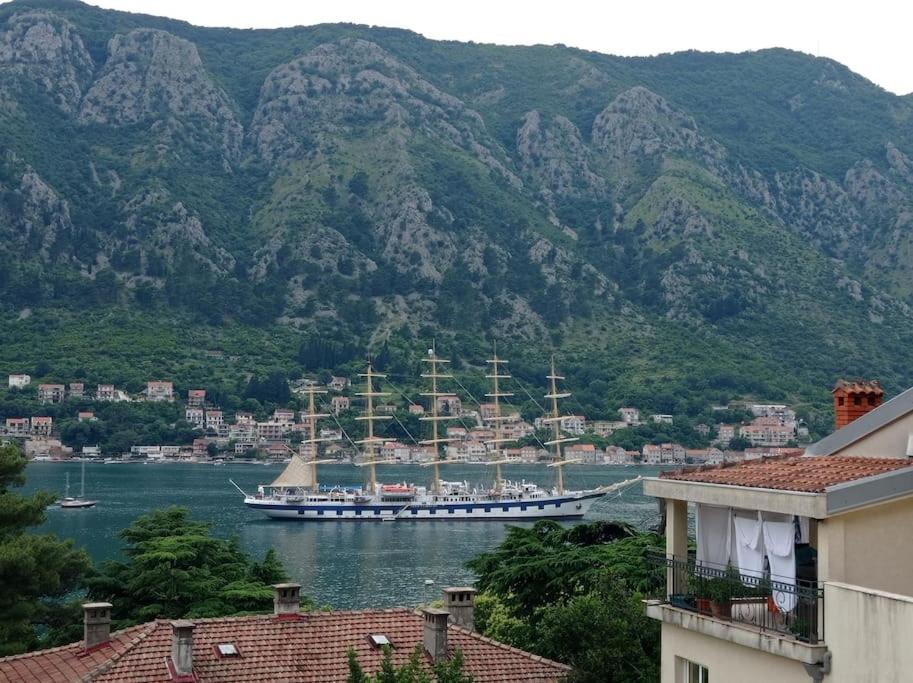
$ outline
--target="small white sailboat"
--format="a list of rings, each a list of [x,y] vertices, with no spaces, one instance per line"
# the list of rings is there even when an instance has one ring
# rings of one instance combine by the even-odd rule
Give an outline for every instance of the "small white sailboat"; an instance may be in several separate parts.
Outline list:
[[[74,498],[69,496],[70,480],[69,482],[69,473],[66,474],[65,497],[58,502],[59,507],[68,509],[75,508],[88,508],[96,506],[97,501],[85,499],[85,460],[81,461],[81,474],[80,495]]]

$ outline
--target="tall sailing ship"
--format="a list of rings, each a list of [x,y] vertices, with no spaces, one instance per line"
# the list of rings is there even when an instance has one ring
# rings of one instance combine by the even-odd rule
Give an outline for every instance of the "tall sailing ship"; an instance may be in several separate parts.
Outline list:
[[[366,437],[353,443],[361,447],[363,456],[358,464],[368,471],[364,487],[319,486],[317,476],[317,465],[335,460],[318,460],[317,420],[330,416],[317,413],[315,394],[322,393],[313,386],[308,387],[308,437],[299,454],[294,454],[286,468],[271,484],[259,486],[256,494],[248,494],[235,485],[244,496],[244,504],[273,518],[313,521],[345,520],[362,521],[494,520],[581,519],[597,499],[639,481],[639,477],[609,486],[586,490],[565,490],[563,468],[574,461],[562,457],[562,445],[577,439],[562,436],[558,401],[571,395],[567,392],[559,392],[557,382],[565,378],[556,374],[553,358],[548,377],[551,409],[546,421],[552,426],[553,438],[543,444],[552,448],[553,460],[548,466],[556,472],[554,488],[548,490],[527,481],[511,481],[502,478],[503,446],[514,439],[503,436],[502,400],[513,394],[502,391],[503,381],[511,378],[505,369],[507,362],[495,355],[487,362],[490,368],[491,391],[485,395],[492,401],[493,413],[488,419],[493,425],[493,438],[486,442],[488,454],[486,464],[495,468],[491,487],[471,487],[466,481],[449,481],[441,478],[441,467],[465,461],[441,458],[441,447],[454,439],[441,435],[441,424],[460,417],[441,410],[441,398],[451,395],[440,390],[439,381],[454,378],[442,370],[450,362],[438,356],[433,347],[423,359],[427,370],[421,376],[430,382],[430,391],[421,393],[429,402],[428,413],[420,419],[430,425],[431,437],[418,442],[431,450],[432,457],[427,465],[433,471],[429,485],[401,483],[382,484],[377,481],[376,466],[396,463],[378,458],[378,448],[386,439],[376,435],[375,422],[393,417],[375,414],[374,400],[388,394],[377,390],[376,380],[385,380],[385,375],[375,372],[370,362],[362,375],[366,389],[358,394],[365,402],[364,414],[356,418],[365,424]]]

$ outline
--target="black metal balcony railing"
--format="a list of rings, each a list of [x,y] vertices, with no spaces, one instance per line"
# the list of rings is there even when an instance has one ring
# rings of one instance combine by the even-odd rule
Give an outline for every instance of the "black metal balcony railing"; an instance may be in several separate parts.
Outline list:
[[[731,566],[726,568],[698,565],[693,559],[679,560],[660,554],[650,555],[650,561],[672,581],[663,583],[668,587],[665,601],[672,606],[720,619],[753,626],[762,630],[791,637],[815,645],[823,640],[824,607],[823,588],[817,581],[797,580],[793,583],[778,581],[776,576],[757,577],[741,574]]]

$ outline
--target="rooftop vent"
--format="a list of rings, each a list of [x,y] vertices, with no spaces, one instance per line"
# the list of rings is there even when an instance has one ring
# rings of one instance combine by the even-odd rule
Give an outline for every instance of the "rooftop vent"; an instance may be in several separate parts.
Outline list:
[[[385,646],[393,647],[391,642],[386,635],[382,634],[373,634],[368,637],[372,645],[377,648],[381,648]]]

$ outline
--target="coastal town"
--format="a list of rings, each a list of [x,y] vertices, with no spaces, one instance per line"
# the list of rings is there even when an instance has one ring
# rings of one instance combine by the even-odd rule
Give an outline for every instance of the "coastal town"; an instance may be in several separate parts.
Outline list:
[[[115,453],[94,444],[73,445],[62,434],[54,417],[38,409],[31,415],[5,416],[0,437],[20,442],[28,457],[44,460],[82,459],[127,462],[142,460],[168,462],[223,462],[230,460],[286,461],[294,454],[308,455],[309,425],[305,411],[276,406],[269,414],[257,415],[247,410],[226,411],[209,399],[204,388],[175,389],[173,381],[149,380],[141,392],[131,393],[113,384],[59,383],[34,383],[28,374],[9,374],[7,392],[36,400],[36,406],[79,423],[95,421],[99,404],[120,403],[176,403],[181,406],[185,432],[191,436],[180,443],[134,443]],[[638,450],[611,443],[612,436],[652,425],[657,435],[683,418],[669,414],[652,414],[631,406],[619,406],[614,419],[591,419],[579,414],[560,417],[560,432],[577,440],[565,446],[565,457],[577,464],[614,466],[730,463],[792,453],[809,439],[809,429],[789,405],[777,403],[734,402],[724,406],[711,406],[709,420],[688,425],[701,447],[689,447],[669,440],[644,443]],[[501,441],[514,445],[498,448],[507,462],[532,464],[549,460],[543,432],[549,428],[547,414],[526,419],[511,405],[500,409],[493,403],[468,404],[455,393],[435,396],[437,414],[453,417],[446,429],[446,459],[457,462],[481,462],[489,455],[497,427]],[[305,378],[289,382],[289,395],[302,399],[311,388],[325,392],[325,416],[314,437],[324,443],[322,457],[348,462],[358,461],[358,450],[342,425],[358,410],[358,390],[348,376],[330,376],[326,382]],[[381,460],[401,464],[423,464],[435,459],[432,448],[419,442],[404,423],[422,416],[427,408],[403,395],[400,402],[379,403],[373,410],[388,417],[399,433],[378,445]]]

